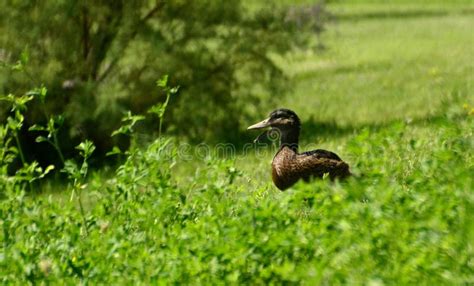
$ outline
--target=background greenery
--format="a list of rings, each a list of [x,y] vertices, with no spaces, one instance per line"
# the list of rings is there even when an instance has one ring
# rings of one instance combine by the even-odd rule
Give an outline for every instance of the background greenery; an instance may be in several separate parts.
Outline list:
[[[334,1],[327,6],[333,17],[323,34],[305,38],[313,48],[266,54],[276,70],[282,70],[292,88],[276,97],[270,90],[248,84],[255,93],[229,108],[222,118],[238,118],[235,134],[276,107],[293,108],[303,121],[302,147],[326,148],[335,151],[350,164],[355,176],[344,182],[322,181],[297,185],[283,193],[275,189],[270,181],[269,166],[274,152],[271,148],[227,158],[208,157],[189,161],[175,155],[183,137],[169,136],[151,140],[145,124],[125,136],[132,139],[129,151],[120,155],[118,168],[106,167],[99,171],[89,170],[86,158],[97,151],[87,141],[71,152],[83,154],[65,165],[69,183],[48,179],[32,180],[45,170],[27,172],[24,167],[14,176],[8,174],[8,155],[14,154],[13,127],[2,127],[2,199],[1,204],[2,244],[0,276],[4,284],[46,283],[167,284],[171,283],[204,284],[272,284],[292,283],[335,285],[410,285],[414,284],[461,285],[474,283],[474,181],[474,100],[473,87],[474,37],[472,29],[474,8],[470,1]],[[180,68],[170,73],[170,82],[157,88],[154,83],[162,74],[152,73],[143,81],[150,91],[162,95],[144,106],[142,112],[163,98],[177,83],[186,90],[188,81],[178,82]],[[32,87],[22,73],[2,77],[4,91],[20,94]],[[34,64],[33,40],[24,35],[18,43],[18,55],[23,48],[22,41],[29,43],[30,59],[28,67],[50,71],[44,64]],[[245,17],[253,18],[268,2],[244,1]],[[176,122],[180,103],[171,101],[169,117],[164,121],[169,133]],[[219,125],[196,124],[207,133],[230,133],[235,130]],[[188,117],[201,111],[211,118],[216,114],[205,110],[206,105],[189,105]],[[289,1],[278,1],[276,6],[284,11],[292,10]],[[54,85],[48,86],[47,100],[55,101]],[[51,72],[51,82],[57,80],[62,89],[63,78]],[[97,94],[115,96],[114,92],[98,89]],[[126,85],[131,82],[118,77],[114,84]],[[116,125],[106,128],[117,129],[122,114],[118,112]],[[23,82],[24,86],[13,91],[7,88]],[[226,50],[216,43],[220,55],[227,55]],[[125,69],[136,64],[132,61],[121,63]],[[3,22],[0,29],[14,29]],[[282,84],[274,77],[268,83]],[[241,106],[248,105],[250,109],[245,114]],[[14,9],[2,9],[3,13],[12,13]],[[214,52],[198,52],[196,57]],[[26,120],[35,115],[26,112]],[[35,101],[27,111],[34,111]],[[78,144],[64,140],[72,147]]]
[[[2,60],[13,64],[19,57],[26,62],[22,71],[3,69],[0,89],[4,94],[20,92],[43,83],[49,89],[49,99],[44,105],[32,101],[23,131],[31,125],[45,122],[44,114],[64,114],[66,124],[62,129],[62,149],[71,154],[73,146],[86,138],[93,140],[97,147],[96,155],[104,155],[114,144],[108,135],[119,126],[123,112],[143,113],[152,105],[164,99],[155,87],[155,80],[165,74],[169,74],[173,83],[180,86],[180,95],[173,98],[169,108],[167,130],[176,135],[181,135],[192,141],[222,141],[238,143],[241,137],[242,121],[275,96],[282,94],[287,85],[282,69],[277,67],[270,58],[270,54],[282,54],[308,41],[306,26],[314,28],[310,32],[320,32],[324,19],[324,10],[314,11],[318,19],[300,19],[301,8],[295,8],[291,15],[283,8],[265,6],[251,12],[239,1],[88,1],[77,0],[73,1],[3,1],[0,8]],[[48,152],[47,145],[40,145],[25,152],[34,159],[49,163],[52,158],[44,158],[43,153]],[[156,131],[157,122],[142,122],[143,133]],[[30,146],[34,145],[34,139],[23,132],[22,137]]]

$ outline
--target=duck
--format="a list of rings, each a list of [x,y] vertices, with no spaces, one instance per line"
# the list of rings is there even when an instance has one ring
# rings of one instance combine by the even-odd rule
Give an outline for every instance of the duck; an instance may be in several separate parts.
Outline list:
[[[257,130],[264,129],[266,130],[255,139],[254,143],[258,143],[264,138],[279,138],[279,148],[272,161],[272,181],[277,188],[283,191],[289,188],[301,179],[307,183],[314,178],[322,178],[327,173],[331,180],[346,178],[351,175],[348,164],[341,159],[338,155],[333,152],[321,149],[312,150],[300,153],[298,149],[301,121],[295,112],[289,109],[279,108],[270,113],[269,117],[259,122],[248,127],[247,130]]]

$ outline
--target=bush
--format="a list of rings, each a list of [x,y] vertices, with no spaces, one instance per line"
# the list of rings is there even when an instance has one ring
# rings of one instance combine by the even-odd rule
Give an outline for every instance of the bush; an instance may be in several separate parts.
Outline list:
[[[163,100],[164,96],[154,90],[154,79],[164,74],[174,75],[172,85],[181,85],[180,95],[172,100],[167,129],[196,141],[206,140],[239,141],[240,122],[281,93],[287,85],[282,71],[271,59],[272,54],[283,54],[295,46],[308,42],[307,32],[320,32],[326,18],[320,17],[308,22],[308,13],[297,13],[298,9],[289,12],[271,7],[251,13],[247,11],[240,1],[207,1],[97,1],[93,2],[75,1],[7,1],[0,4],[1,42],[0,59],[10,64],[24,51],[15,70],[24,70],[20,73],[6,69],[2,71],[3,80],[0,84],[0,92],[19,94],[32,85],[39,86],[43,84],[48,87],[50,99],[45,105],[35,101],[26,117],[24,133],[29,126],[46,123],[43,114],[63,114],[67,122],[60,135],[66,143],[62,147],[66,154],[73,154],[72,147],[85,139],[93,140],[97,147],[97,154],[104,154],[115,144],[107,136],[120,125],[120,120],[124,112],[130,110],[135,114],[144,112],[152,105]],[[149,133],[156,131],[157,123],[150,120],[145,122],[143,132]],[[324,9],[314,10],[310,13],[324,15]],[[29,146],[35,144],[25,135]],[[29,149],[38,160],[40,155]]]

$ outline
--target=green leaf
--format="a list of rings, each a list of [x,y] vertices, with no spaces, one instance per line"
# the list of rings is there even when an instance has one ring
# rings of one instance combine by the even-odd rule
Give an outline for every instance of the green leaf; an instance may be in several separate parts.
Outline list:
[[[55,167],[54,165],[49,165],[44,171],[43,173],[46,175],[47,174],[56,168]]]
[[[5,96],[5,95],[0,96],[0,100],[9,101],[7,102],[14,103],[15,101],[15,96],[13,94],[9,94]]]
[[[112,150],[106,153],[106,156],[111,156],[115,155],[122,154],[122,151],[116,146],[114,146]]]
[[[82,142],[77,146],[75,148],[80,151],[81,156],[86,159],[93,153],[96,147],[95,146],[92,141],[88,140],[86,140]]]
[[[156,114],[157,116],[161,118],[163,115],[165,111],[165,108],[163,104],[161,103],[160,103],[153,105],[148,111],[148,113]]]
[[[48,130],[44,127],[40,125],[36,124],[32,126],[27,130],[32,131],[45,131]]]
[[[46,137],[42,136],[38,136],[35,140],[35,142],[39,143],[43,142],[47,142],[48,140]]]
[[[129,126],[121,126],[120,128],[112,132],[111,136],[113,137],[114,136],[121,134],[127,135],[128,134],[131,132],[130,128],[127,127]]]
[[[72,160],[67,160],[64,165],[63,169],[61,171],[62,173],[66,173],[68,175],[69,179],[78,179],[82,176],[80,176],[80,172],[76,162]]]
[[[173,94],[177,93],[180,87],[179,86],[175,86],[177,87],[174,87],[170,89],[170,93]]]
[[[40,99],[44,102],[45,99],[47,94],[47,88],[43,86],[43,87],[40,88]]]
[[[22,71],[23,69],[23,63],[22,65],[21,61],[17,61],[16,64],[12,65],[11,69],[14,71]]]
[[[33,90],[28,91],[25,95],[30,96],[36,97],[40,99],[43,103],[44,102],[47,94],[47,88],[43,86],[42,87],[33,89]]]
[[[157,86],[160,87],[167,87],[168,79],[168,75],[164,75],[161,79],[157,80]]]
[[[64,121],[64,116],[62,115],[57,115],[52,117],[55,124],[60,127],[61,126],[63,125]]]
[[[15,154],[15,155],[19,153],[18,150],[19,149],[15,146],[10,146],[8,149],[9,152]]]
[[[8,116],[7,121],[8,128],[14,131],[20,130],[22,126],[22,122],[17,120],[18,119],[11,118],[13,117],[9,117]]]

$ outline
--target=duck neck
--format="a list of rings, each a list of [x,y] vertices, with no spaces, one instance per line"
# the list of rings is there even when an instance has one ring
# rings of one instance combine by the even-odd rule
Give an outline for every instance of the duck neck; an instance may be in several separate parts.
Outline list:
[[[280,149],[284,147],[288,147],[292,150],[297,153],[298,152],[299,132],[300,132],[299,127],[295,128],[287,129],[280,130],[281,134],[280,141]]]

